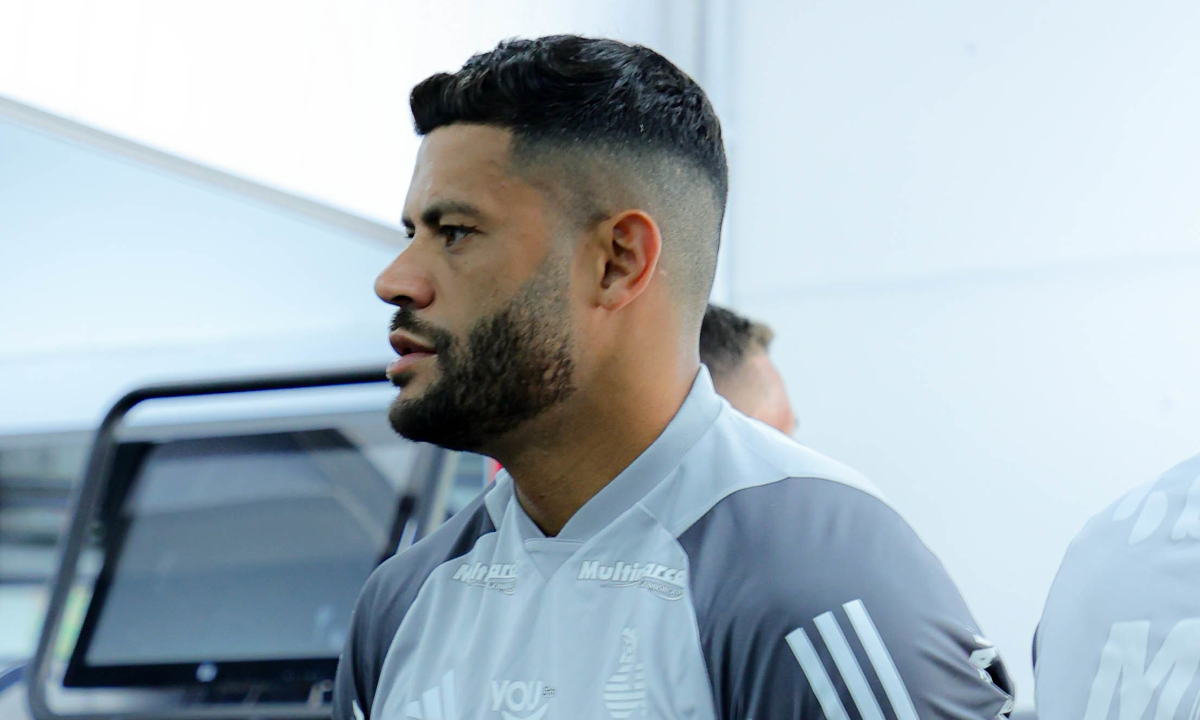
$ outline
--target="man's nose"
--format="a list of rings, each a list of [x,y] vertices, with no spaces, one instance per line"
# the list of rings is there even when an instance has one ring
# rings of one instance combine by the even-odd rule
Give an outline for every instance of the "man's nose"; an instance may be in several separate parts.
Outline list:
[[[420,310],[432,304],[434,297],[433,286],[419,262],[414,244],[407,248],[389,265],[380,273],[375,282],[375,292],[384,302],[411,310]]]

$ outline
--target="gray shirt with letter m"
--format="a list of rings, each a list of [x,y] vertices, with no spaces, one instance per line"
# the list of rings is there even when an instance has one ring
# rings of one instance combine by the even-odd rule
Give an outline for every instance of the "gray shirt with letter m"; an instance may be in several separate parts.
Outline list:
[[[1036,638],[1036,695],[1039,717],[1091,720],[1143,720],[1200,720],[1200,459],[1200,455],[1179,465],[1152,482],[1136,488],[1090,521],[1070,546],[1051,589]]]

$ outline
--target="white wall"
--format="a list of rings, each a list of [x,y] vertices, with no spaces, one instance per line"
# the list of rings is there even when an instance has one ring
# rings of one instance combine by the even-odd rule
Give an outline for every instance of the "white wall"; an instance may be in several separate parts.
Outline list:
[[[668,0],[608,0],[598,3],[563,0],[304,0],[172,0],[6,0],[0,3],[0,93],[185,157],[382,221],[397,225],[417,146],[407,102],[411,86],[434,72],[455,70],[472,54],[488,49],[504,38],[568,32],[615,37],[651,45],[691,72],[700,64],[700,16],[694,3]]]
[[[876,480],[944,561],[1017,676],[1021,706],[1032,702],[1029,644],[1046,592],[1068,541],[1084,522],[1123,492],[1200,449],[1200,112],[1200,5],[1190,2],[1128,4],[1074,1],[1059,3],[743,3],[735,21],[731,221],[727,227],[734,303],[777,329],[776,353],[800,416],[802,440],[860,468]]]
[[[129,389],[152,382],[373,364],[383,367],[391,353],[386,341],[389,308],[373,296],[373,278],[396,253],[401,234],[351,217],[338,224],[173,170],[136,161],[126,154],[64,136],[54,124],[33,125],[6,115],[12,104],[0,104],[0,306],[0,434],[92,429],[110,404]]]

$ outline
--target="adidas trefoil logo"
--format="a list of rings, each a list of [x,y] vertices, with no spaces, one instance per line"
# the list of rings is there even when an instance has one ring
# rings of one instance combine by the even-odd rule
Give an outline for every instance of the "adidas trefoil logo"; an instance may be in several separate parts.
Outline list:
[[[506,680],[490,682],[491,712],[498,713],[503,720],[542,720],[557,692],[542,681],[517,681]],[[455,672],[451,670],[444,675],[438,686],[424,692],[419,699],[408,703],[404,708],[405,718],[412,720],[461,720],[456,701]]]
[[[405,717],[415,720],[460,720],[457,710],[454,675],[454,671],[450,670],[444,676],[440,685],[424,692],[419,701],[411,701],[405,708]]]

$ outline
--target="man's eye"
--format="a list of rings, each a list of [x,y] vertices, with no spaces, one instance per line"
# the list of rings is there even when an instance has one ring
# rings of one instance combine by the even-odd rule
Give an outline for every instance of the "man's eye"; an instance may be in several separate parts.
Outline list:
[[[470,235],[476,232],[475,228],[464,226],[444,226],[440,228],[439,233],[443,238],[447,246],[451,246],[456,244]]]

